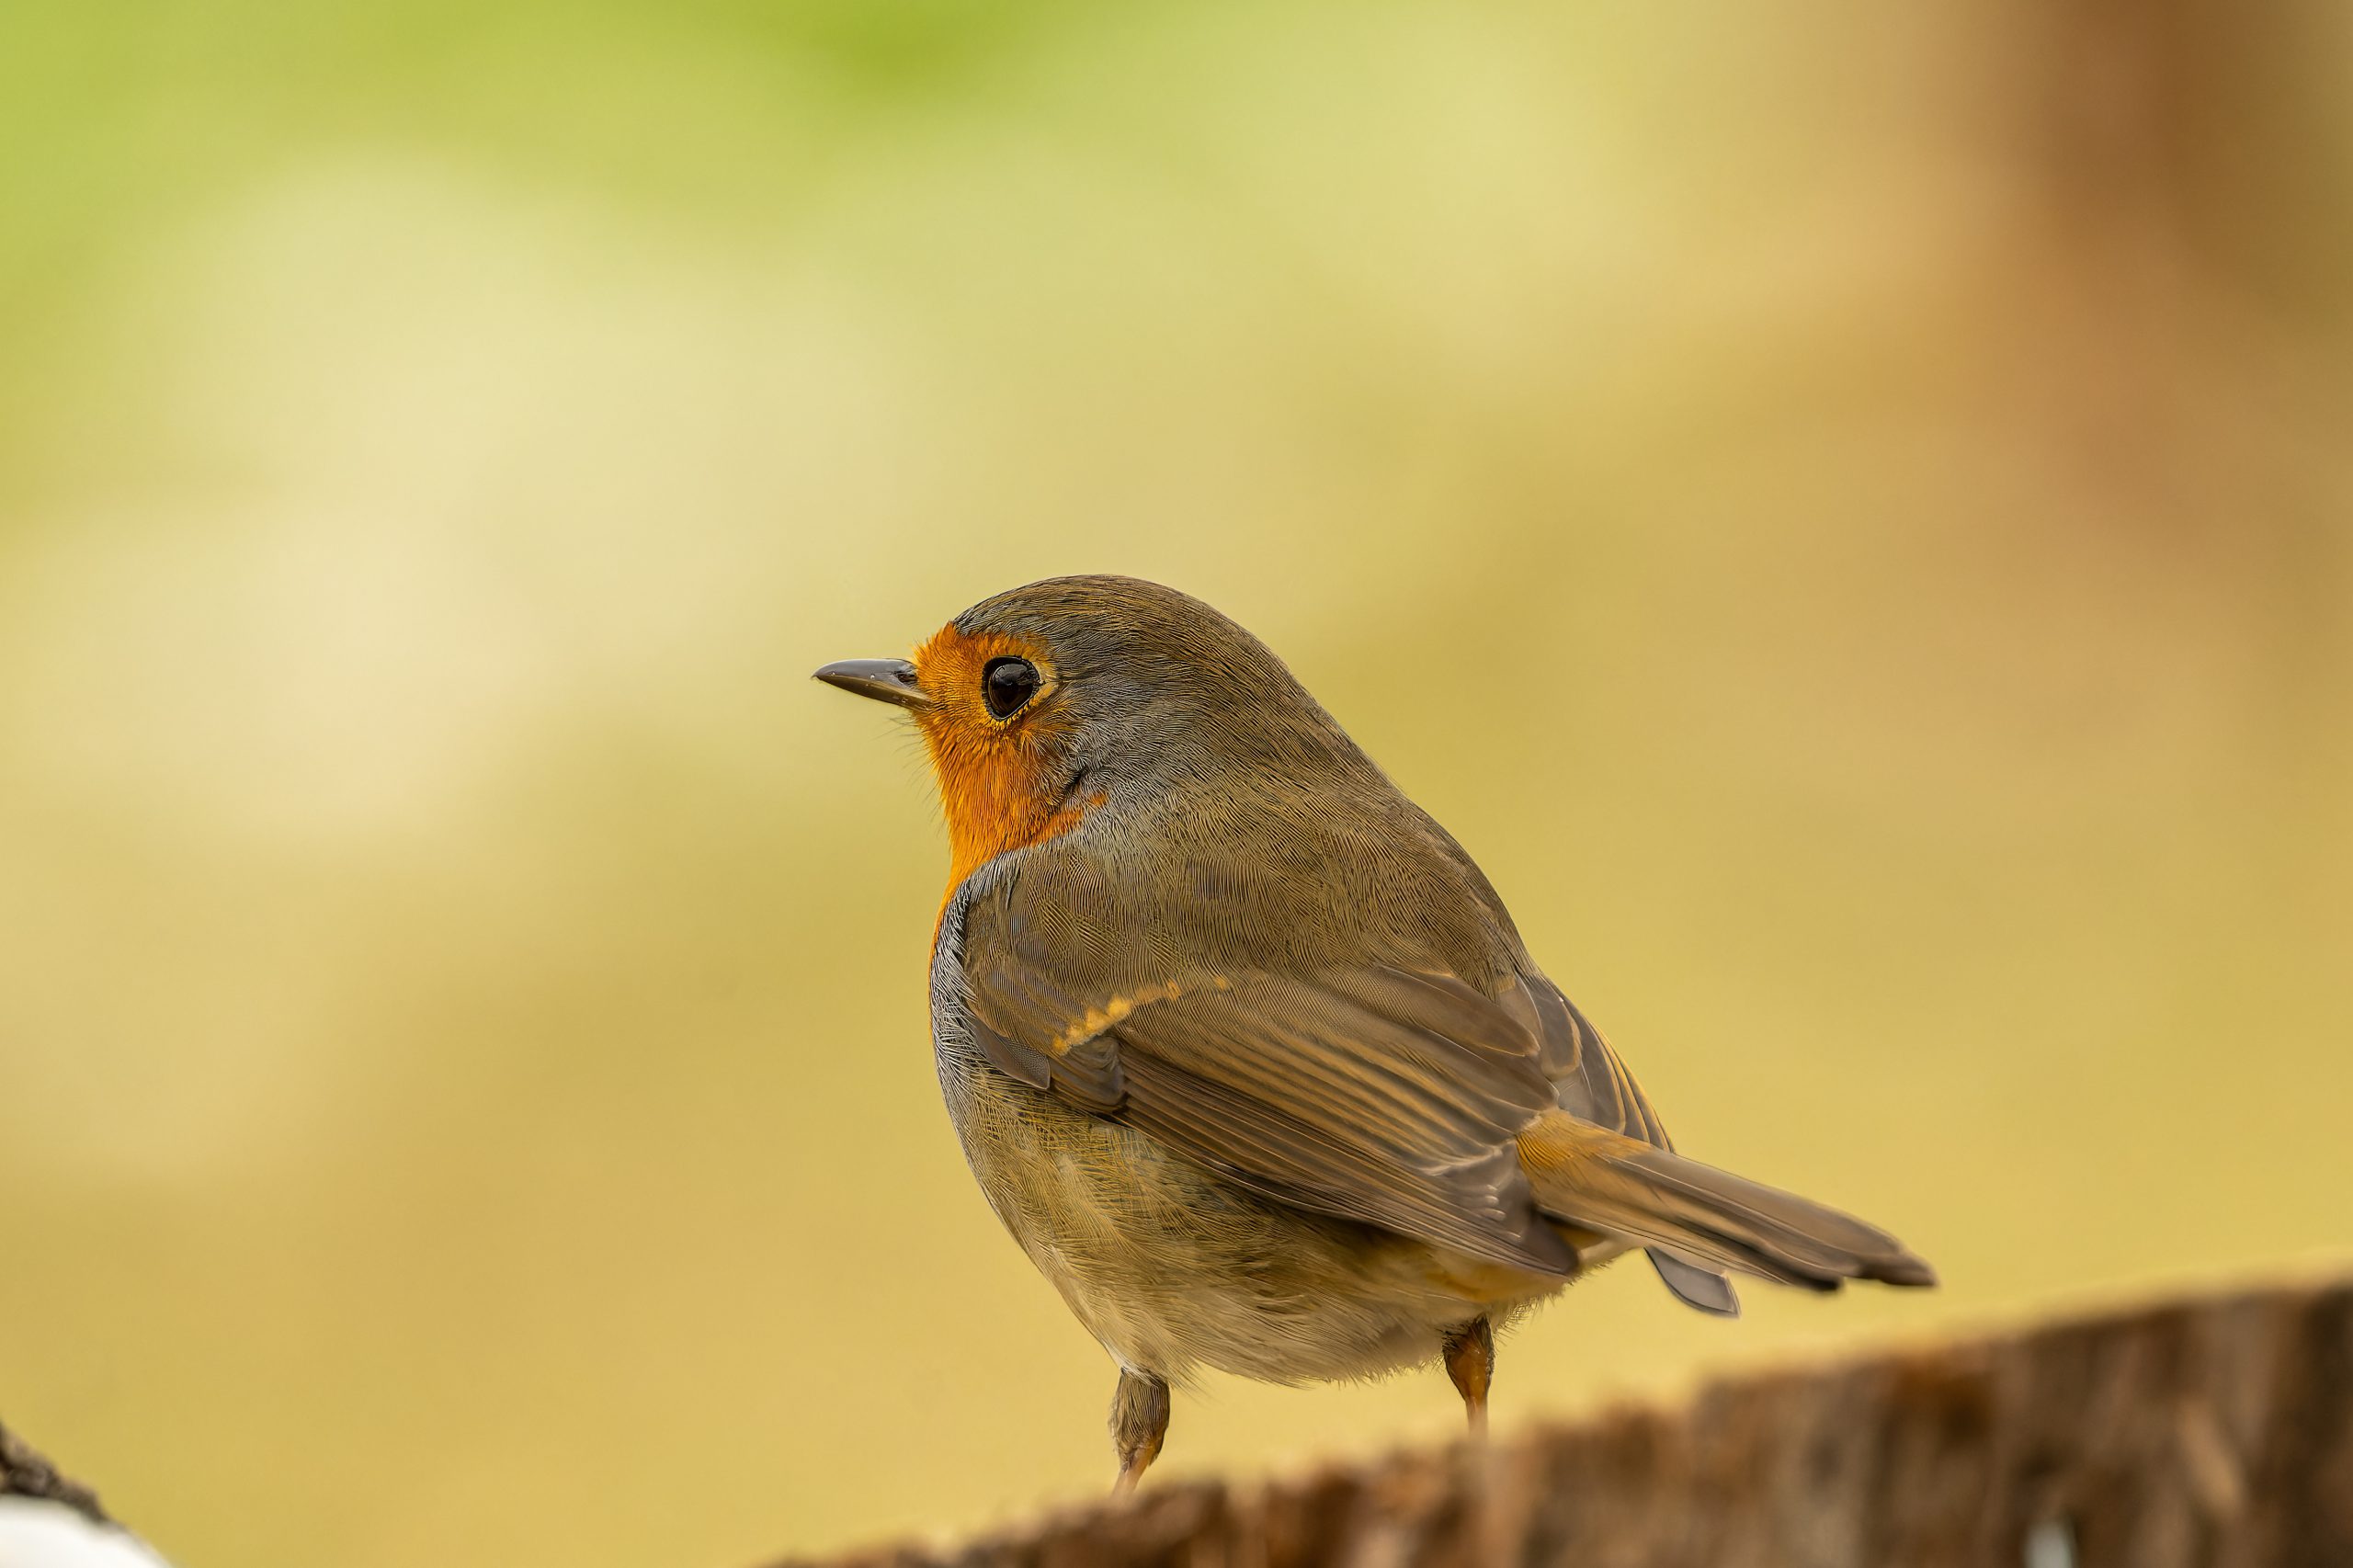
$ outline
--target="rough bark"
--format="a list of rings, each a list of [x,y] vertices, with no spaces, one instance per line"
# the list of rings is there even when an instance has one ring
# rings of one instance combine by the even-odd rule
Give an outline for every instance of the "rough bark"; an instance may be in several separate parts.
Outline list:
[[[1299,1568],[1316,1563],[1398,1568],[2346,1568],[2353,1564],[2353,1281],[2172,1303],[1982,1340],[1721,1383],[1677,1410],[1631,1410],[1482,1449],[1466,1444],[1248,1488],[1203,1482],[1147,1487],[1132,1504],[1093,1506],[960,1548],[892,1547],[840,1558],[830,1568]]]

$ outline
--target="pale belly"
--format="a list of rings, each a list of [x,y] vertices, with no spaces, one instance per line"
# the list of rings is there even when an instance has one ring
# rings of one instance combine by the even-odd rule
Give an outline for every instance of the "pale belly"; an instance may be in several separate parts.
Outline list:
[[[1089,1116],[1000,1072],[958,1042],[937,1042],[942,1088],[969,1162],[994,1210],[1086,1328],[1125,1366],[1178,1382],[1198,1365],[1277,1383],[1358,1379],[1434,1358],[1443,1333],[1483,1313],[1501,1320],[1558,1289],[1563,1281],[1473,1260],[1370,1227],[1309,1214],[1255,1196],[1131,1130]]]

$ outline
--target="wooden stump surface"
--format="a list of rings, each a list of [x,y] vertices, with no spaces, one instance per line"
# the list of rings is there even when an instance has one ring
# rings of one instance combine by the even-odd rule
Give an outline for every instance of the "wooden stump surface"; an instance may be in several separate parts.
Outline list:
[[[1255,1487],[1197,1482],[1147,1487],[1133,1504],[1095,1506],[960,1547],[895,1546],[835,1558],[826,1568],[2353,1568],[2353,1281],[2169,1303],[1976,1341],[1715,1384],[1678,1409],[1626,1411],[1480,1449],[1465,1443]]]

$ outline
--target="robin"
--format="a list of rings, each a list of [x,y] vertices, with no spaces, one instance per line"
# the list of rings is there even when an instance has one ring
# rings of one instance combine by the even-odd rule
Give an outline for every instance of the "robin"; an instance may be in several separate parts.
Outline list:
[[[946,1102],[969,1164],[1000,1221],[1120,1368],[1110,1419],[1120,1493],[1131,1489],[1164,1445],[1173,1385],[1201,1366],[1278,1383],[1359,1379],[1438,1358],[1483,1432],[1495,1327],[1624,1252],[1642,1247],[1671,1293],[1704,1313],[1735,1314],[1733,1273],[1825,1292],[1854,1278],[1927,1287],[1931,1268],[1886,1233],[1832,1209],[1681,1156],[1617,1053],[1531,958],[1501,899],[1467,852],[1391,782],[1258,639],[1200,600],[1140,579],[1084,575],[1037,582],[974,605],[903,660],[833,663],[815,678],[912,713],[936,771],[952,855],[929,968],[934,1052]]]

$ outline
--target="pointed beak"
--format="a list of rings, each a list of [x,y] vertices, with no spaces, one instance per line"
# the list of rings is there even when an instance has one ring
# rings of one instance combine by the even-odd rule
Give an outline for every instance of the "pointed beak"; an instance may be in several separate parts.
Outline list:
[[[813,671],[813,678],[858,695],[912,709],[922,706],[929,699],[918,683],[915,666],[903,659],[838,661]]]

